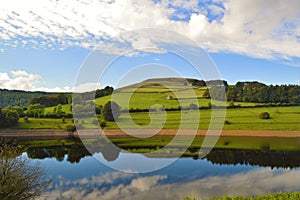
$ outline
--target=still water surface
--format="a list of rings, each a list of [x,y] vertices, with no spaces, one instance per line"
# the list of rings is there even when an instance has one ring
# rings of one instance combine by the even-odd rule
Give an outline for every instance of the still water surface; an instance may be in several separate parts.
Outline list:
[[[48,178],[52,178],[52,183],[50,187],[40,199],[99,199],[103,200],[122,199],[135,200],[146,199],[176,199],[181,200],[190,195],[194,196],[198,199],[203,199],[216,196],[229,195],[259,195],[273,192],[288,191],[300,191],[300,150],[240,149],[214,149],[209,155],[202,159],[191,157],[180,158],[171,165],[165,168],[153,172],[140,174],[120,172],[112,169],[102,164],[79,146],[74,147],[60,146],[45,147],[41,146],[39,147],[30,148],[21,156],[28,157],[33,163],[39,162],[46,171]],[[147,158],[143,155],[120,152],[118,155],[109,161],[110,163],[119,162],[123,160],[134,163],[139,162],[144,159],[155,159],[163,162],[173,158],[158,157],[152,158]],[[95,152],[94,155],[104,159],[102,152]]]

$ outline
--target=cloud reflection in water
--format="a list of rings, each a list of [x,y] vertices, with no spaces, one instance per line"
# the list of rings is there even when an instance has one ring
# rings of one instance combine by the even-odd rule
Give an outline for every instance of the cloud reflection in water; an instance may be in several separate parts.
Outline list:
[[[60,178],[58,183],[40,199],[85,199],[90,200],[95,199],[108,200],[119,199],[138,200],[143,199],[147,200],[158,199],[182,199],[186,196],[192,195],[199,199],[216,196],[229,195],[242,195],[246,196],[255,195],[259,195],[273,192],[286,191],[295,191],[300,190],[300,170],[279,169],[273,170],[269,168],[262,168],[227,176],[210,176],[192,181],[187,182],[167,183],[163,182],[169,178],[165,175],[139,176],[136,174],[131,174],[119,172],[108,173],[100,176],[95,176],[74,181],[70,181]]]

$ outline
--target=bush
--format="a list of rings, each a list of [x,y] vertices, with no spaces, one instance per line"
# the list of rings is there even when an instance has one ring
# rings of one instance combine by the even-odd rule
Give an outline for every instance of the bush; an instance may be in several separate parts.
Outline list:
[[[106,121],[116,121],[120,115],[121,113],[120,106],[115,102],[108,101],[104,106],[102,112],[103,116]]]
[[[234,108],[235,106],[234,101],[230,101],[229,104],[229,106],[227,107]]]
[[[100,120],[99,123],[100,127],[103,128],[106,126],[107,122],[104,120]]]
[[[97,125],[98,124],[98,120],[97,119],[93,119],[92,121],[92,125],[93,124]]]
[[[208,102],[208,108],[211,108],[212,107],[212,103],[210,102]]]
[[[29,121],[28,117],[26,115],[24,118],[24,122],[28,123]]]
[[[226,119],[224,123],[228,125],[232,123],[231,122],[227,120]]]
[[[262,119],[270,119],[270,114],[267,112],[263,112],[259,114],[259,117]]]
[[[198,108],[198,106],[196,104],[192,103],[189,105],[189,109],[192,110],[197,110]]]
[[[63,129],[67,131],[72,131],[72,132],[76,130],[76,128],[75,124],[71,123],[66,124],[63,128]]]
[[[55,118],[56,119],[61,117],[57,114],[55,113],[54,113],[48,113],[43,116],[46,118]]]
[[[2,110],[2,111],[0,110],[1,111],[0,114],[0,127],[11,127],[17,124],[19,119],[19,115],[17,111],[13,110]]]

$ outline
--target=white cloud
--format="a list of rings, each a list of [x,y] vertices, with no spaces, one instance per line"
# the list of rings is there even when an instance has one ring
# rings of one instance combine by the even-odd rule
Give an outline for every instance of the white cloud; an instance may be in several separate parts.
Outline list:
[[[125,31],[146,27],[160,27],[170,29],[191,37],[205,48],[212,51],[227,51],[267,59],[282,59],[291,60],[295,57],[300,58],[300,28],[300,12],[298,8],[299,0],[290,0],[284,3],[279,0],[266,0],[236,1],[232,0],[222,1],[216,0],[203,6],[199,3],[203,1],[195,0],[184,1],[176,0],[163,0],[158,3],[148,0],[118,0],[114,1],[104,0],[75,0],[71,2],[66,0],[49,0],[41,2],[37,0],[20,1],[16,0],[10,0],[2,4],[0,10],[0,34],[0,38],[5,45],[28,45],[28,43],[36,47],[56,48],[61,49],[71,46],[81,46],[87,48],[96,47],[100,42],[104,48],[110,48],[112,44],[107,44],[111,38]],[[187,21],[171,19],[180,8],[183,12],[177,13],[178,16],[187,15]],[[209,18],[208,11],[215,16],[217,20]],[[143,44],[149,45],[146,38]],[[140,46],[141,44],[133,44],[133,47]],[[25,43],[23,38],[27,39]]]
[[[246,172],[238,173],[233,175],[219,176],[210,176],[200,179],[195,180],[181,181],[174,183],[161,183],[162,180],[167,180],[168,176],[160,175],[140,177],[120,172],[112,173],[86,180],[86,178],[77,181],[73,180],[68,182],[61,179],[59,183],[60,187],[48,192],[44,196],[38,199],[61,199],[92,199],[110,200],[119,199],[138,200],[142,199],[146,200],[155,199],[184,199],[184,197],[191,195],[196,197],[196,199],[205,199],[217,196],[232,195],[237,196],[239,195],[244,196],[261,195],[277,191],[298,191],[300,187],[300,170],[273,170],[269,168],[261,168]]]
[[[37,91],[58,92],[70,92],[71,88],[67,86],[66,86],[62,88],[57,87],[53,88],[40,87],[36,86],[41,82],[41,76],[40,76],[36,74],[32,74],[22,70],[17,70],[19,71],[11,71],[8,73],[1,73],[0,71],[0,88],[11,89],[23,90],[28,91]]]
[[[87,92],[96,90],[100,88],[100,84],[98,83],[92,82],[89,82],[85,83],[78,85],[74,87],[74,92],[77,93]]]

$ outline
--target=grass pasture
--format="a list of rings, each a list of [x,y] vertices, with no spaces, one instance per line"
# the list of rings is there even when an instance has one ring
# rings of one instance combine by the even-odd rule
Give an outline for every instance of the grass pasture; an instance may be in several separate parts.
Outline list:
[[[294,130],[300,130],[300,106],[295,106],[291,107],[274,107],[244,108],[226,109],[226,116],[225,120],[229,122],[223,126],[224,130]],[[156,128],[175,129],[179,128],[181,123],[181,128],[196,128],[204,130],[208,129],[211,118],[211,110],[200,110],[199,111],[188,110],[181,111],[153,112],[143,112],[126,114],[122,114],[118,120],[118,124],[114,122],[107,122],[106,128],[119,128],[120,125],[123,128]],[[29,122],[25,122],[24,119],[20,119],[19,124],[14,128],[53,128],[55,129],[62,128],[66,123],[71,122],[71,119],[65,119],[65,123],[60,119],[29,118]],[[85,128],[97,128],[92,119],[83,119],[79,121]],[[269,112],[272,117],[269,119],[261,119],[257,116],[262,112]],[[200,123],[197,125],[194,120],[198,118],[197,114],[200,115]],[[216,110],[216,114],[221,111]],[[100,114],[97,118],[101,119]],[[132,121],[135,123],[132,127]]]
[[[208,129],[211,119],[211,110],[189,110],[161,112],[162,107],[169,109],[176,109],[180,106],[187,109],[191,104],[195,104],[201,107],[207,107],[210,103],[219,106],[220,102],[210,100],[202,97],[206,87],[186,86],[182,79],[171,79],[169,80],[163,79],[161,84],[154,83],[150,80],[137,84],[118,89],[111,95],[95,99],[96,106],[103,105],[112,100],[115,101],[120,105],[121,109],[146,109],[155,108],[157,112],[138,112],[127,114],[122,114],[117,122],[123,128],[162,128],[171,129],[184,128],[189,128]],[[246,106],[251,108],[235,108],[226,110],[226,123],[222,129],[229,130],[300,130],[300,106],[288,107],[255,107],[256,103],[244,102],[234,102],[235,105]],[[21,120],[16,128],[59,128],[64,125],[61,119],[30,119],[30,124]],[[87,119],[80,123],[86,128],[97,128],[92,119]],[[271,115],[271,119],[265,120],[259,118],[258,115],[262,112],[269,112]],[[66,105],[62,105],[62,111],[66,113],[71,113],[71,104]],[[120,128],[117,124],[113,122],[108,122],[106,128]],[[45,114],[54,112],[55,107],[49,107],[44,110]],[[195,119],[199,117],[200,112],[200,124],[195,123]],[[135,123],[135,126],[132,125],[132,119]],[[167,99],[170,95],[174,98]],[[217,110],[216,114],[222,112]],[[101,115],[97,117],[101,120]],[[231,103],[226,102],[227,106]],[[173,91],[172,93],[169,88]]]
[[[158,85],[151,83],[140,84],[137,88],[130,86],[118,89],[111,95],[95,99],[95,103],[97,106],[101,105],[105,105],[109,101],[114,101],[118,103],[121,107],[121,109],[146,109],[153,108],[160,109],[163,105],[163,107],[168,109],[182,107],[188,107],[192,104],[196,104],[200,107],[207,107],[210,103],[214,105],[218,105],[221,103],[217,101],[212,101],[209,99],[203,98],[203,93],[208,88],[204,87],[195,87],[197,86],[190,87],[184,86],[182,82],[182,84],[178,84],[174,81],[175,82],[169,81],[171,82],[166,82],[165,86]],[[255,106],[257,103],[243,102],[235,102],[234,105],[247,106]],[[62,111],[66,113],[71,113],[71,105],[70,104],[66,105],[62,105]],[[56,106],[52,107],[47,107],[44,112],[45,114],[49,113],[53,113]],[[169,95],[173,97],[173,99],[168,99]],[[227,102],[227,106],[231,103]]]
[[[65,119],[65,121],[64,123],[62,119],[36,118],[28,118],[28,122],[24,121],[24,118],[20,119],[18,124],[12,128],[19,129],[61,129],[63,128],[65,124],[73,122],[72,121],[72,119]]]
[[[72,113],[71,108],[71,104],[66,104],[62,105],[62,112],[64,112],[68,114]],[[53,113],[54,111],[54,109],[58,106],[55,106],[51,107],[47,107],[44,109],[44,113],[46,114],[49,113]]]
[[[223,129],[228,130],[300,130],[299,116],[300,114],[300,106],[296,106],[292,107],[274,107],[252,108],[246,108],[226,109],[226,120],[230,123],[224,125]],[[122,114],[118,122],[122,127],[127,128],[132,128],[130,123],[131,119],[141,128],[145,127],[150,128],[179,128],[180,122],[183,128],[191,128],[191,125],[196,124],[193,122],[199,113],[200,113],[200,118],[199,129],[207,129],[209,125],[211,117],[211,110],[200,110],[200,112],[194,111],[171,111],[167,112],[166,120],[164,123],[164,114],[160,112],[155,113],[151,113],[152,118],[153,120],[150,126],[148,126],[150,122],[150,115],[146,112],[140,113]],[[264,120],[259,118],[258,115],[262,112],[269,112],[271,116],[271,119]],[[113,122],[109,122],[107,128],[118,128],[117,124]],[[183,120],[181,121],[181,115]],[[218,114],[218,111],[215,112]]]

